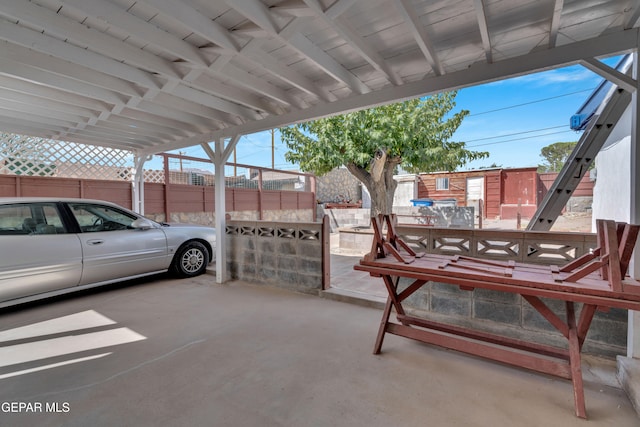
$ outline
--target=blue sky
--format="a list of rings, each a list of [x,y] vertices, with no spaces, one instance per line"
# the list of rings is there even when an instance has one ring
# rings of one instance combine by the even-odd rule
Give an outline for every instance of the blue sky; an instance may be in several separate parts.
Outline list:
[[[569,127],[570,117],[577,111],[594,89],[603,79],[580,65],[563,68],[524,76],[460,90],[456,99],[457,107],[467,109],[470,113],[455,134],[454,139],[458,141],[465,141],[469,149],[490,152],[490,157],[469,163],[464,169],[472,169],[494,165],[505,167],[519,167],[536,166],[541,163],[540,150],[547,145],[557,142],[578,141],[582,133],[573,131]]]
[[[471,111],[454,136],[453,140],[466,142],[469,149],[490,152],[490,157],[469,163],[459,170],[475,169],[495,165],[502,167],[521,167],[536,166],[544,160],[540,157],[540,148],[556,142],[577,141],[582,134],[569,129],[569,118],[577,111],[592,91],[602,80],[599,76],[579,65],[567,67],[458,90],[456,110],[465,109]],[[243,136],[238,144],[236,156],[237,163],[259,166],[271,167],[271,132],[267,131]],[[283,159],[287,150],[276,131],[275,136],[275,168],[289,170],[298,168]],[[199,146],[179,150],[187,155],[199,157],[203,156]],[[603,61],[613,66],[617,63],[617,57]]]

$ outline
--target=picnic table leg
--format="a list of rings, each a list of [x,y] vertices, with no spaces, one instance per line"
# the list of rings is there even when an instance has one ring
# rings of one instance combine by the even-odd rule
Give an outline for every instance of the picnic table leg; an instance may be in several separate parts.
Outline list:
[[[381,349],[386,331],[387,326],[393,304],[392,298],[388,295],[387,300],[381,321],[374,349],[373,354],[380,354]]]
[[[569,343],[569,354],[572,380],[574,392],[574,400],[576,415],[581,418],[587,419],[581,366],[580,349],[580,344],[576,322],[574,302],[566,301],[567,320],[569,331],[568,339]]]

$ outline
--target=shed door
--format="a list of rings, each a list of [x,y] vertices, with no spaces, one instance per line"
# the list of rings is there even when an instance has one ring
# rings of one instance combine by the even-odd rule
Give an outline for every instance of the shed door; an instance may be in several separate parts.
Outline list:
[[[466,206],[475,208],[475,216],[477,217],[479,214],[479,200],[484,199],[484,177],[468,177],[466,180]]]

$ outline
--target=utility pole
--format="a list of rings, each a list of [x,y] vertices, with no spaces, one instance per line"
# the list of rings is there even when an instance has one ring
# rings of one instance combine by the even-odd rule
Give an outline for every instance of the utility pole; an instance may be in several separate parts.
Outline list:
[[[275,169],[275,156],[274,151],[275,153],[275,145],[274,141],[275,129],[271,129],[271,142],[272,146],[271,155],[272,165],[272,169]]]

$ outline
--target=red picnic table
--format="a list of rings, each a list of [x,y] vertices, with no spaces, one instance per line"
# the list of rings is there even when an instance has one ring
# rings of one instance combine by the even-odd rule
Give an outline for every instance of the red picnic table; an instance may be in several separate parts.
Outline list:
[[[575,409],[577,417],[586,418],[586,413],[581,366],[581,350],[596,310],[614,308],[640,310],[640,283],[626,276],[640,226],[598,220],[598,246],[591,252],[563,266],[531,264],[511,261],[496,261],[460,256],[415,253],[395,232],[395,219],[391,215],[372,218],[374,233],[372,249],[354,268],[382,278],[388,292],[387,299],[373,353],[379,354],[386,333],[397,335],[571,380],[573,384]],[[469,291],[479,288],[519,294],[567,339],[567,348],[558,347],[520,340],[463,327],[440,323],[407,314],[403,306],[404,301],[430,281],[452,284]],[[553,312],[541,298],[564,301],[566,309],[566,320]],[[412,283],[402,291],[397,290],[400,277],[412,279]],[[389,321],[392,307],[396,312],[398,323]],[[575,303],[584,304],[577,320]]]

